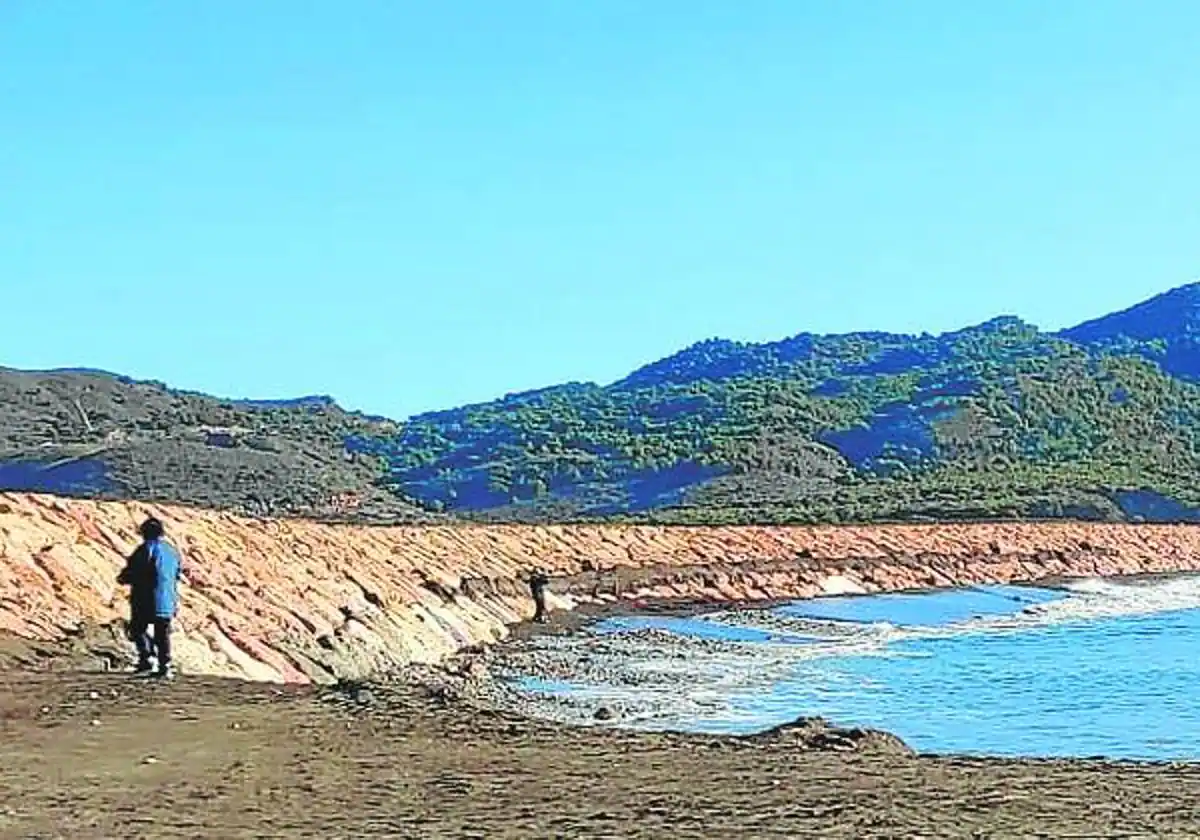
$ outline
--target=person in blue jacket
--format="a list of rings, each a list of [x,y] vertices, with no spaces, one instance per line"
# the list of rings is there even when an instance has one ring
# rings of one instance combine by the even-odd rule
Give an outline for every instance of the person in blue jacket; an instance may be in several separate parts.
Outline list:
[[[165,538],[163,524],[151,516],[139,527],[143,542],[130,556],[118,578],[118,583],[129,586],[130,614],[128,629],[139,658],[134,672],[166,678],[172,676],[171,641],[171,625],[177,610],[177,586],[181,569],[179,554]]]

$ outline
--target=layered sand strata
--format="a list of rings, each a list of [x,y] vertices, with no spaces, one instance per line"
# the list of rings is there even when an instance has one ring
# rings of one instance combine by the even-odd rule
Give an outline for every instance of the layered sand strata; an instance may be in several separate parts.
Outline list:
[[[630,604],[654,601],[729,603],[1063,577],[1115,576],[1200,570],[1200,527],[1058,523],[844,527],[666,527],[602,525],[514,526],[468,525],[380,527],[331,525],[295,520],[251,520],[220,512],[134,503],[81,501],[23,494],[0,494],[0,631],[29,639],[54,640],[122,618],[124,591],[115,585],[116,572],[137,541],[136,526],[149,512],[161,518],[186,557],[177,647],[179,662],[188,672],[278,682],[322,682],[363,676],[409,663],[435,663],[464,648],[497,641],[533,612],[525,576],[538,565],[552,576],[550,607],[560,611],[586,604]]]

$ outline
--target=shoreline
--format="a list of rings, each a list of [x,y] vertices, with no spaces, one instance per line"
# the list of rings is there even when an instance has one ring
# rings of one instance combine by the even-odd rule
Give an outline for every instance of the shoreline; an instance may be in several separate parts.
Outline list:
[[[1134,584],[1173,579],[1200,578],[1200,571],[1168,571],[1084,577],[1057,575],[1027,580],[1016,580],[987,584],[970,583],[947,585],[920,586],[900,589],[843,593],[830,595],[820,594],[803,597],[784,597],[725,601],[694,599],[647,598],[638,601],[582,602],[569,609],[550,611],[548,623],[538,624],[528,619],[509,626],[510,635],[494,644],[500,646],[542,635],[559,635],[578,631],[607,618],[649,616],[682,617],[699,617],[708,614],[736,611],[765,611],[795,603],[830,598],[870,598],[894,595],[914,595],[966,590],[979,590],[981,586],[998,585],[1011,587],[1071,591],[1071,585],[1090,580]]]
[[[583,726],[526,716],[484,702],[470,691],[477,660],[528,634],[577,632],[583,624],[617,614],[689,614],[735,608],[725,604],[617,604],[576,613],[555,611],[549,625],[522,624],[500,646],[462,651],[437,665],[414,666],[333,685],[281,685],[184,673],[176,683],[153,683],[110,672],[80,670],[79,663],[116,639],[100,629],[55,644],[21,642],[59,671],[4,668],[6,644],[0,638],[0,787],[8,796],[0,806],[0,836],[142,837],[151,840],[214,836],[227,840],[268,836],[291,840],[315,836],[396,837],[486,836],[505,840],[551,836],[654,838],[758,837],[821,840],[883,840],[900,836],[952,838],[1199,836],[1200,815],[1177,804],[1200,795],[1200,762],[1104,758],[1013,757],[918,753],[887,732],[833,726],[813,717],[747,734],[646,731],[603,725]]]
[[[1083,759],[1016,759],[913,755],[889,737],[800,725],[751,736],[652,733],[550,724],[476,709],[434,691],[396,682],[341,687],[276,686],[203,676],[153,684],[114,674],[7,672],[0,672],[0,836],[143,837],[299,838],[316,836],[525,838],[554,836],[655,838],[741,836],[840,840],[905,837],[1193,837],[1200,831],[1200,815],[1178,804],[1200,796],[1200,766]]]
[[[450,697],[476,713],[508,715],[538,726],[610,730],[645,736],[664,732],[688,737],[726,739],[745,741],[768,735],[772,730],[802,727],[807,723],[839,732],[865,732],[900,743],[903,749],[910,749],[897,734],[882,730],[832,724],[819,714],[742,733],[707,733],[679,728],[641,729],[607,721],[590,724],[538,714],[497,697],[506,693],[525,696],[525,692],[511,688],[505,678],[492,673],[496,662],[504,663],[513,650],[541,637],[571,637],[606,619],[628,617],[693,617],[732,612],[767,612],[779,606],[825,598],[873,598],[894,595],[979,590],[981,583],[947,586],[927,586],[880,592],[856,592],[808,597],[725,601],[644,598],[638,601],[591,602],[549,612],[546,624],[526,619],[509,626],[507,636],[491,644],[465,646],[437,663],[411,663],[369,674],[328,683],[290,684],[314,696],[360,686],[376,690],[399,685],[445,699]],[[13,673],[120,676],[111,666],[130,657],[119,628],[112,625],[86,628],[63,639],[45,642],[0,633],[0,677]],[[1145,765],[1200,765],[1200,758],[1179,760],[1114,758],[1102,755],[1085,758],[1019,757],[949,752],[911,752],[921,757],[997,762],[1090,762]],[[1200,577],[1200,571],[1142,573],[1107,577],[1058,576],[999,584],[1012,587],[1066,590],[1084,580],[1101,580],[1134,585],[1163,580]],[[184,674],[184,681],[219,679],[234,685],[286,685],[249,680],[233,675]],[[104,661],[110,669],[94,667],[97,661]]]
[[[613,618],[700,618],[729,615],[735,629],[744,623],[737,617],[770,612],[773,608],[817,599],[788,599],[729,603],[661,601],[604,604],[569,613],[555,613],[550,624],[523,623],[502,643],[484,651],[467,651],[459,658],[468,670],[476,659],[488,670],[488,679],[500,689],[483,701],[547,724],[584,727],[603,726],[641,733],[663,731],[736,738],[751,737],[790,723],[779,723],[780,715],[769,716],[757,727],[748,724],[736,731],[717,733],[705,728],[703,713],[691,724],[687,713],[639,692],[639,680],[628,681],[644,657],[672,659],[688,655],[687,651],[720,655],[723,647],[735,648],[745,642],[734,638],[714,638],[652,625],[619,631],[610,638],[585,635],[597,624]],[[1148,586],[1158,582],[1200,579],[1200,573],[1185,572],[1128,575],[1100,578],[1063,576],[1002,584],[1007,588],[1080,593],[1076,585],[1093,580],[1128,587]],[[1014,601],[1014,615],[1025,611],[1026,600],[974,584],[948,587],[921,587],[901,591],[822,596],[854,600],[906,595],[979,591]],[[923,757],[969,758],[981,761],[1059,761],[1055,755],[993,753],[962,750],[913,750]],[[1101,753],[1089,756],[1071,756],[1069,760],[1148,765],[1200,767],[1200,757],[1118,757]],[[801,628],[785,628],[748,621],[751,632],[806,632]],[[797,721],[820,720],[827,713],[820,705],[806,707]],[[564,637],[580,643],[543,646],[536,641],[548,637]],[[849,728],[873,726],[869,723],[840,721],[835,716],[829,725]],[[580,693],[554,686],[564,683],[579,683]],[[904,736],[885,727],[876,730],[902,741]],[[588,720],[588,710],[605,713],[601,720]],[[813,620],[820,624],[844,624],[835,618]],[[685,672],[679,673],[681,688],[688,680]],[[670,721],[653,722],[666,712]],[[588,637],[597,644],[594,650],[587,644]],[[600,661],[615,669],[606,672]]]

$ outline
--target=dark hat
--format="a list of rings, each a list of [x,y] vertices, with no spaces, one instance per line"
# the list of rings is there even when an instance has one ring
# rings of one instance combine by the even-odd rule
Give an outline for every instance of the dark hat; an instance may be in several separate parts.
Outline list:
[[[162,522],[154,517],[149,517],[140,525],[139,530],[142,537],[147,541],[151,541],[161,538],[164,534],[164,528]]]

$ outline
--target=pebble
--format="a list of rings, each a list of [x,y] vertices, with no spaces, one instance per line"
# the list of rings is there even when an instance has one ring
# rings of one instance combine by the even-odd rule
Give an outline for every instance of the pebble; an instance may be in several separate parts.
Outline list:
[[[99,700],[100,696],[98,692],[94,691],[91,691],[88,696],[91,701]]]
[[[143,759],[142,763],[147,765],[151,765],[159,763],[159,759],[153,756],[148,756]]]
[[[101,725],[101,721],[97,719],[93,719],[92,721],[91,719],[90,725],[94,727],[97,727]]]

